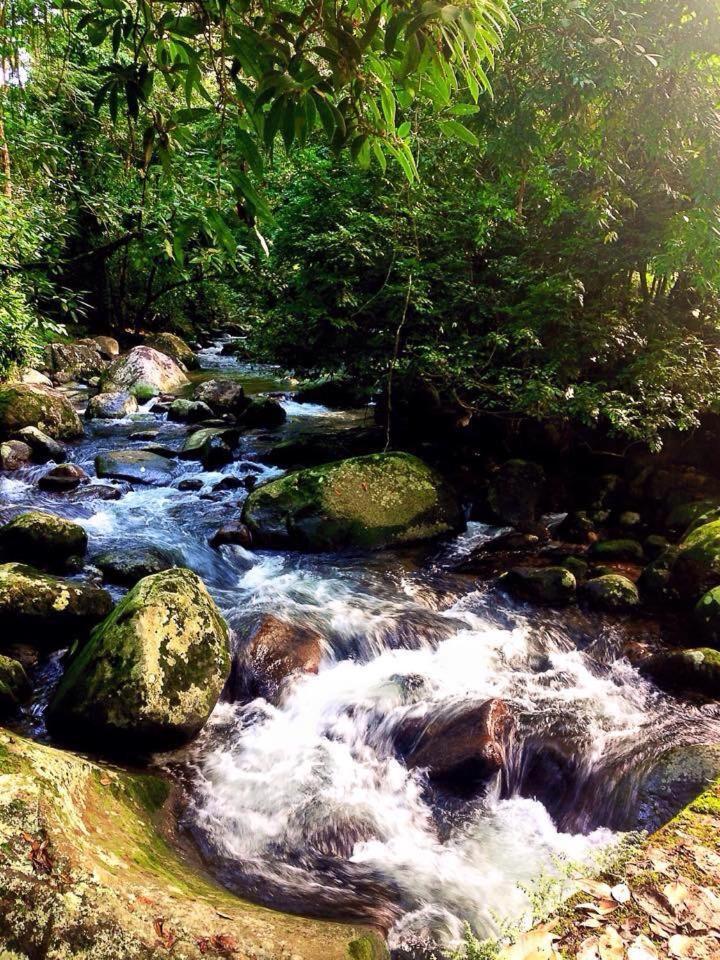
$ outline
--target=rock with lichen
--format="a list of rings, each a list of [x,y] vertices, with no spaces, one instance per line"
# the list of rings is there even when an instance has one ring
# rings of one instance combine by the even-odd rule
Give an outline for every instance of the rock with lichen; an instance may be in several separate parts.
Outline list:
[[[170,393],[188,384],[187,378],[174,359],[150,347],[138,346],[111,363],[102,377],[102,388],[104,392],[126,391],[132,394],[141,402],[161,393]]]
[[[71,402],[65,395],[53,389],[41,385],[16,383],[0,386],[0,435],[13,435],[27,426],[33,426],[55,440],[71,440],[83,435],[82,423]]]
[[[119,603],[108,618],[94,630],[89,641],[71,658],[49,709],[48,718],[54,727],[76,736],[145,750],[184,742],[195,736],[206,722],[231,671],[228,628],[201,580],[190,569],[173,568],[142,579]]]
[[[593,608],[612,612],[630,610],[640,605],[639,591],[634,583],[626,577],[616,574],[607,574],[588,580],[581,588],[581,597],[583,601]]]
[[[0,634],[5,642],[22,640],[47,649],[58,649],[66,645],[69,640],[85,638],[92,627],[108,615],[112,607],[112,599],[106,591],[91,585],[60,578],[43,573],[32,567],[18,563],[0,564]]]
[[[86,532],[79,524],[56,515],[41,511],[29,511],[17,516],[0,528],[0,559],[30,564],[43,569],[61,569],[72,558],[85,556],[88,541]]]
[[[154,334],[148,341],[152,347],[171,358],[188,370],[197,369],[200,365],[197,356],[187,343],[179,336],[168,332]]]
[[[30,695],[30,685],[24,669],[20,662],[10,657],[0,655],[0,715],[6,715],[16,709],[19,704]]]
[[[386,453],[348,459],[295,472],[255,489],[245,502],[242,518],[257,543],[292,547],[305,550],[330,550],[342,548],[380,548],[428,540],[462,529],[465,522],[457,497],[449,485],[432,469],[416,457],[402,453]]]
[[[526,567],[515,567],[500,578],[501,588],[515,599],[552,606],[561,606],[572,602],[576,597],[577,582],[574,573],[564,566],[552,566],[544,568]]]

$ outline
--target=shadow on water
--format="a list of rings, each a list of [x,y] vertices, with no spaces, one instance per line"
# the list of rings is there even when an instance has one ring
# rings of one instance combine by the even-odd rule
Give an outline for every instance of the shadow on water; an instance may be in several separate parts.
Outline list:
[[[284,399],[289,423],[276,431],[244,434],[235,462],[210,473],[197,463],[179,460],[168,487],[136,487],[115,500],[77,499],[41,493],[34,484],[45,468],[31,468],[0,479],[2,520],[32,506],[77,519],[91,535],[91,556],[113,546],[148,544],[164,547],[203,578],[231,626],[236,660],[262,615],[269,612],[322,633],[325,654],[319,673],[293,682],[279,703],[221,701],[199,739],[188,750],[159,759],[183,786],[188,800],[182,822],[219,878],[230,887],[269,905],[322,916],[372,920],[388,931],[391,946],[417,958],[434,944],[458,941],[467,922],[483,936],[497,929],[498,917],[520,917],[528,906],[520,887],[551,867],[555,856],[580,861],[614,840],[617,831],[656,826],[701,785],[714,761],[703,744],[720,744],[720,716],[716,707],[673,699],[642,678],[623,656],[624,647],[641,632],[656,639],[658,624],[589,617],[577,610],[546,612],[515,605],[492,587],[449,571],[455,560],[500,531],[476,524],[451,543],[424,550],[356,556],[310,555],[209,547],[207,538],[221,523],[238,518],[244,490],[213,490],[225,476],[270,478],[281,473],[262,459],[270,445],[301,430],[330,432],[364,420],[363,411],[342,414]],[[422,730],[440,713],[491,699],[504,700],[515,722],[504,769],[467,796],[432,782],[423,768],[409,769],[397,752],[397,734],[410,715]],[[155,430],[153,442],[178,450],[185,429],[147,407],[124,422],[89,424],[86,438],[72,449],[73,458],[91,474],[98,451],[148,444],[130,435]],[[248,368],[212,349],[202,352],[205,369],[194,376],[234,375],[253,393],[288,389],[274,371]],[[39,693],[20,721],[31,735],[44,737],[43,710],[61,667],[56,653],[34,667]],[[179,490],[181,479],[200,479],[199,490]]]

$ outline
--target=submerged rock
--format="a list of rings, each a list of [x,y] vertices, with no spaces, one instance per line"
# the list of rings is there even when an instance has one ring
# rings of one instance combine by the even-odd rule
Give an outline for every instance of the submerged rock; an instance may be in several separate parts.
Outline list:
[[[104,374],[102,382],[104,391],[129,391],[141,402],[159,394],[172,392],[188,384],[187,377],[172,358],[150,347],[139,345],[113,362]]]
[[[253,490],[244,504],[243,519],[259,543],[283,545],[308,550],[325,550],[348,547],[379,548],[427,540],[464,528],[464,520],[458,500],[449,485],[433,470],[417,458],[408,454],[388,453],[349,459],[292,473]]]
[[[324,649],[322,634],[308,627],[289,623],[269,614],[264,616],[250,639],[243,658],[243,668],[244,694],[250,697],[261,696],[273,703],[278,703],[285,686],[292,677],[304,674],[317,674]]]
[[[571,603],[575,599],[577,584],[574,574],[563,565],[542,568],[530,567],[517,567],[502,576],[499,582],[502,589],[515,599],[554,606]]]
[[[215,414],[231,414],[238,417],[251,402],[245,395],[242,385],[235,380],[222,378],[216,378],[203,382],[197,386],[193,395],[195,399],[208,405]]]
[[[465,788],[487,781],[505,767],[508,741],[514,727],[514,720],[506,703],[498,699],[492,699],[480,704],[461,702],[424,715],[409,714],[399,725],[394,734],[395,748],[409,769],[420,768],[426,769],[431,779],[450,783]]]
[[[38,567],[52,569],[62,568],[70,558],[85,556],[88,541],[86,531],[78,524],[55,515],[39,511],[30,511],[18,516],[0,528],[0,556],[4,560],[8,560],[31,564]]]
[[[27,640],[44,649],[59,649],[71,639],[84,637],[93,626],[108,615],[112,607],[112,599],[106,591],[90,585],[62,579],[42,573],[35,568],[17,563],[0,564],[0,631],[5,641]]]
[[[0,386],[0,434],[9,435],[14,434],[26,427],[33,426],[56,440],[70,440],[82,436],[83,428],[79,417],[68,398],[60,392],[43,386],[14,383]]]
[[[30,696],[31,690],[29,680],[21,663],[14,659],[0,654],[0,716],[5,716],[12,712],[25,700]]]
[[[101,392],[90,399],[86,411],[86,418],[91,419],[122,419],[138,411],[138,403],[136,397],[127,391]]]
[[[640,599],[638,589],[632,581],[622,575],[614,574],[608,574],[588,580],[581,588],[580,593],[582,599],[591,607],[608,611],[619,611],[630,610],[640,605]]]
[[[120,450],[97,455],[95,462],[96,471],[98,478],[111,478],[136,483],[151,485],[159,485],[168,484],[172,478],[175,468],[171,460],[159,455],[143,450]]]
[[[187,343],[180,337],[171,333],[166,332],[153,335],[149,339],[150,346],[170,357],[178,363],[183,365],[188,370],[197,369],[200,365],[197,356]]]
[[[82,483],[87,483],[90,479],[83,469],[74,463],[64,463],[52,468],[39,479],[38,485],[41,490],[57,492],[63,492],[75,489]]]
[[[28,426],[18,431],[17,438],[29,446],[32,451],[33,460],[40,463],[44,463],[52,460],[58,463],[63,463],[66,458],[66,449],[64,445],[33,426]]]
[[[183,743],[195,736],[206,722],[222,690],[230,670],[230,652],[227,626],[201,580],[188,569],[175,568],[144,578],[123,598],[109,617],[94,630],[89,641],[70,659],[47,715],[54,728],[80,738],[147,750]]]
[[[128,586],[132,586],[145,577],[170,569],[176,565],[175,557],[168,551],[156,546],[141,546],[137,547],[122,547],[106,551],[92,558],[92,564],[101,570],[105,579],[109,582]]]

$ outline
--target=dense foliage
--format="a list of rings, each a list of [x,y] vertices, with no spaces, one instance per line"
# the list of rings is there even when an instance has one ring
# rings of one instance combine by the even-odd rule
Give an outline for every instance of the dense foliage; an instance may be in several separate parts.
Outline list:
[[[690,427],[716,400],[720,386],[718,307],[720,296],[720,2],[713,0],[518,0],[510,5],[482,0],[463,5],[354,2],[326,9],[322,4],[145,3],[141,0],[64,1],[59,8],[19,1],[0,5],[3,84],[0,88],[2,331],[0,377],[16,362],[27,362],[47,321],[129,332],[169,326],[193,337],[210,328],[247,329],[258,354],[304,373],[346,370],[378,387],[392,373],[427,378],[468,410],[497,409],[543,416],[564,415],[655,442],[667,426]]]

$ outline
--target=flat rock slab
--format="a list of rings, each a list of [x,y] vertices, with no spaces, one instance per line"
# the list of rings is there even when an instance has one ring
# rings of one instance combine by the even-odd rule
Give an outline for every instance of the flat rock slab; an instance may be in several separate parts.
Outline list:
[[[162,456],[144,450],[122,450],[109,453],[99,454],[95,461],[96,473],[99,478],[109,478],[149,485],[160,485],[168,483],[172,478],[175,469],[173,462]]]

